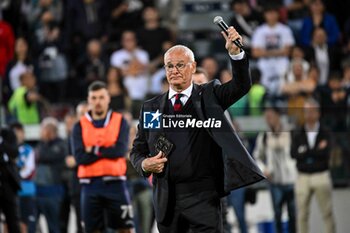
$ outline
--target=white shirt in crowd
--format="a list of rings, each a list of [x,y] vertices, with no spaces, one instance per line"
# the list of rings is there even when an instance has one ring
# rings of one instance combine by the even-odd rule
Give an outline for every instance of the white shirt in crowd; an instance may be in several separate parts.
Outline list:
[[[307,141],[308,141],[309,148],[314,148],[315,146],[316,140],[319,130],[319,122],[317,122],[313,128],[312,128],[307,125],[305,125],[305,129],[307,137]]]
[[[271,27],[265,23],[257,28],[253,35],[252,40],[252,48],[259,48],[267,50],[281,49],[287,46],[293,46],[295,42],[291,29],[287,26],[278,22],[274,27]],[[261,83],[266,87],[268,91],[276,94],[280,89],[280,83],[287,71],[289,66],[289,58],[286,56],[279,56],[277,57],[263,57],[258,59],[258,67],[261,72]]]
[[[128,91],[129,95],[132,100],[143,100],[148,92],[149,88],[149,76],[147,72],[134,76],[128,76],[124,77],[123,83]],[[141,49],[137,49],[134,51],[132,53],[124,49],[120,49],[122,50],[115,51],[111,56],[110,62],[111,66],[116,67],[124,70],[135,57],[139,62],[145,66],[149,64],[149,56],[147,52]]]

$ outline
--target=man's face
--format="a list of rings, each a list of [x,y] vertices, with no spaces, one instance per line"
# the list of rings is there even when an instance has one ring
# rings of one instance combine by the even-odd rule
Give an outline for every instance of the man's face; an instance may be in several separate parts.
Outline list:
[[[218,71],[218,65],[216,61],[212,58],[207,58],[203,60],[201,64],[201,67],[207,71],[209,78],[209,79],[213,79],[214,77]]]
[[[319,28],[315,30],[313,36],[313,42],[317,45],[322,45],[326,43],[327,41],[327,35],[325,31],[321,28]]]
[[[24,130],[22,129],[15,128],[14,131],[15,134],[17,139],[17,142],[20,144],[24,142],[25,136]]]
[[[304,107],[304,114],[305,122],[309,124],[313,124],[317,122],[319,120],[320,114],[319,109],[318,107],[313,105],[309,103],[306,103]]]
[[[88,102],[89,106],[91,109],[92,113],[97,115],[100,116],[106,113],[108,109],[110,101],[110,97],[107,90],[105,89],[101,89],[94,91],[90,91],[88,95]]]
[[[269,10],[264,13],[264,15],[265,19],[268,24],[273,25],[278,22],[279,18],[279,14],[278,11],[274,10]]]
[[[137,47],[137,43],[136,38],[134,33],[129,31],[127,31],[123,33],[122,38],[122,42],[121,42],[124,49],[131,51],[135,49]]]
[[[270,109],[266,109],[264,114],[265,118],[265,120],[267,124],[270,128],[274,128],[279,124],[280,120],[279,114],[274,111],[275,110]]]
[[[84,114],[85,116],[85,113],[89,111],[89,107],[88,104],[79,104],[76,109],[77,120],[78,119],[80,119]]]
[[[190,59],[182,50],[178,49],[166,54],[168,55],[164,58],[164,62],[166,69],[166,76],[169,83],[172,88],[176,90],[183,90],[187,88],[191,85],[192,79],[192,75],[195,71],[196,67],[196,62],[190,60]]]
[[[201,73],[196,73],[192,75],[193,84],[194,83],[198,85],[204,84],[208,82],[208,79],[205,74]]]

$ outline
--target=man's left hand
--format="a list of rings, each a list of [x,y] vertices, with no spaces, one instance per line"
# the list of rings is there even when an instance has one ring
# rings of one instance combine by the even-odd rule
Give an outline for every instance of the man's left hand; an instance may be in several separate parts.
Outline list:
[[[240,53],[241,51],[241,49],[234,44],[233,41],[235,41],[237,38],[242,44],[242,38],[235,29],[231,26],[227,29],[228,34],[227,36],[225,32],[221,32],[224,37],[226,41],[225,47],[228,51],[230,55],[236,55]]]

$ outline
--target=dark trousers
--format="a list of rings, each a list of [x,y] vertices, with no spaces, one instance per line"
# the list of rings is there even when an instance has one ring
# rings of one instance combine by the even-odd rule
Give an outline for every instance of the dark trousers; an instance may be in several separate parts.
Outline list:
[[[282,210],[283,204],[286,204],[287,206],[289,222],[288,226],[289,230],[289,233],[295,233],[296,231],[295,206],[294,189],[294,185],[281,185],[271,184],[270,186],[271,194],[273,205],[276,230],[277,233],[281,233],[283,232],[282,223]]]
[[[20,206],[20,213],[21,223],[22,221],[26,225],[28,229],[27,232],[30,233],[34,233],[36,232],[36,228],[37,220],[36,222],[37,213],[36,202],[36,198],[33,196],[20,196],[19,200]]]
[[[247,225],[245,219],[245,198],[246,188],[242,187],[244,188],[240,188],[233,191],[232,190],[230,194],[228,197],[228,201],[229,205],[233,206],[236,217],[239,224],[240,232],[241,233],[247,233],[248,231]]]
[[[60,210],[62,199],[62,197],[58,195],[54,196],[39,196],[37,197],[38,215],[43,214],[45,217],[48,225],[49,231],[49,233],[60,233]]]
[[[167,220],[162,223],[157,224],[159,232],[162,233],[182,233],[190,231],[194,233],[222,233],[222,219],[221,206],[220,199],[215,191],[202,191],[196,193],[176,194],[173,201],[169,204],[174,206],[168,212]]]
[[[11,233],[20,233],[20,228],[19,224],[20,220],[19,210],[18,199],[16,192],[12,191],[12,189],[10,185],[4,183],[3,182],[1,187],[0,185],[0,214],[3,213],[6,219],[6,221],[8,228],[8,232]]]
[[[83,224],[83,229],[85,233],[92,233],[98,231],[104,232],[104,230],[109,228],[114,230],[134,228],[134,226],[131,201],[126,186],[126,182],[121,180],[109,181],[105,181],[101,178],[93,178],[89,184],[83,184],[81,191],[81,212]]]
[[[76,217],[76,219],[77,233],[81,233],[83,232],[81,224],[80,211],[80,198],[79,194],[77,195],[71,196],[67,194],[67,195],[64,196],[62,203],[60,215],[61,220],[60,225],[61,233],[65,233],[69,232],[68,230],[69,218],[71,210],[71,206],[73,206]]]

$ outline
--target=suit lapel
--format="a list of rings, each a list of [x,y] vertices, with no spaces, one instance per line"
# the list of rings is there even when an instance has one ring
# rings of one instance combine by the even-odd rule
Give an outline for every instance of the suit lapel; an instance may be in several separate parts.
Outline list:
[[[160,113],[164,113],[165,111],[164,112],[166,105],[167,107],[168,101],[168,97],[169,91],[165,93],[161,96],[161,97],[158,108],[160,111]]]
[[[199,85],[194,84],[193,87],[192,93],[191,95],[193,104],[197,114],[198,114],[198,116],[201,120],[205,120],[205,119],[201,106],[201,101],[202,91]]]

